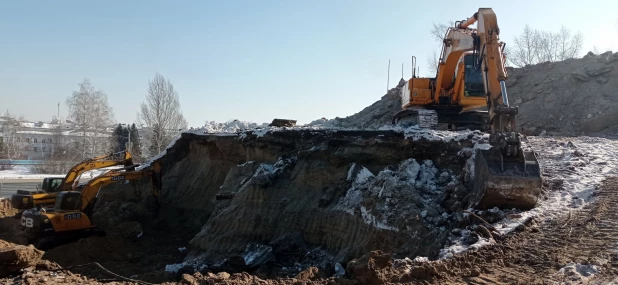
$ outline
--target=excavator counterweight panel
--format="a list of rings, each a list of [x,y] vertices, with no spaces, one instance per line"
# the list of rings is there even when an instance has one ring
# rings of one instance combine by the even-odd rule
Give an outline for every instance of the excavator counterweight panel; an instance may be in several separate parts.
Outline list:
[[[541,193],[542,182],[538,160],[533,152],[525,151],[518,156],[514,157],[507,157],[502,155],[498,148],[493,147],[488,150],[477,149],[475,154],[474,195],[472,203],[475,208],[482,209],[487,209],[495,207],[503,209],[509,209],[516,208],[522,210],[528,210],[534,208]]]

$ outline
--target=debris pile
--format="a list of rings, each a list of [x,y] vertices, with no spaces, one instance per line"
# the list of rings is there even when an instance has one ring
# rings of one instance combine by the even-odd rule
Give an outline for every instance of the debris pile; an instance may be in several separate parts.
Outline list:
[[[41,259],[43,252],[37,249],[32,245],[27,246],[14,244],[1,240],[0,241],[0,278],[15,274],[24,268],[36,265]]]

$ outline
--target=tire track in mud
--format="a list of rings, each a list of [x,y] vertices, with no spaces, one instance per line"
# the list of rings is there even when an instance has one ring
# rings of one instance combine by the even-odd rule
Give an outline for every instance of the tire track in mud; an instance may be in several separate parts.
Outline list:
[[[618,177],[606,179],[592,202],[580,210],[564,213],[563,217],[544,224],[537,224],[533,221],[522,231],[494,245],[456,257],[446,262],[450,269],[444,277],[452,283],[475,284],[607,284],[598,282],[603,279],[612,279],[618,276],[618,259],[616,255],[618,244]],[[478,269],[478,276],[474,276],[472,268]]]

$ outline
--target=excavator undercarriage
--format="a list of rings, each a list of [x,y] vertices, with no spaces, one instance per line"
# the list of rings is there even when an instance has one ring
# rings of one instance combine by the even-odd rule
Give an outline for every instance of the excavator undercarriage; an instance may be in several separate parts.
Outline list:
[[[402,110],[393,115],[392,120],[392,124],[407,127],[411,127],[417,124],[420,128],[442,130],[467,130],[465,129],[487,131],[488,129],[488,121],[489,119],[487,111],[470,111],[462,112],[460,107],[455,106],[432,106],[431,108],[413,107]]]

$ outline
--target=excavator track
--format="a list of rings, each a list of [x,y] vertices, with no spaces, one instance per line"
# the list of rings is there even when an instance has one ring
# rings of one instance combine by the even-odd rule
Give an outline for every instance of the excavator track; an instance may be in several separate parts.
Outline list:
[[[432,110],[423,109],[417,108],[408,109],[402,110],[395,114],[392,119],[393,124],[402,126],[407,127],[417,125],[421,128],[437,129],[438,125],[438,115],[436,111]]]

